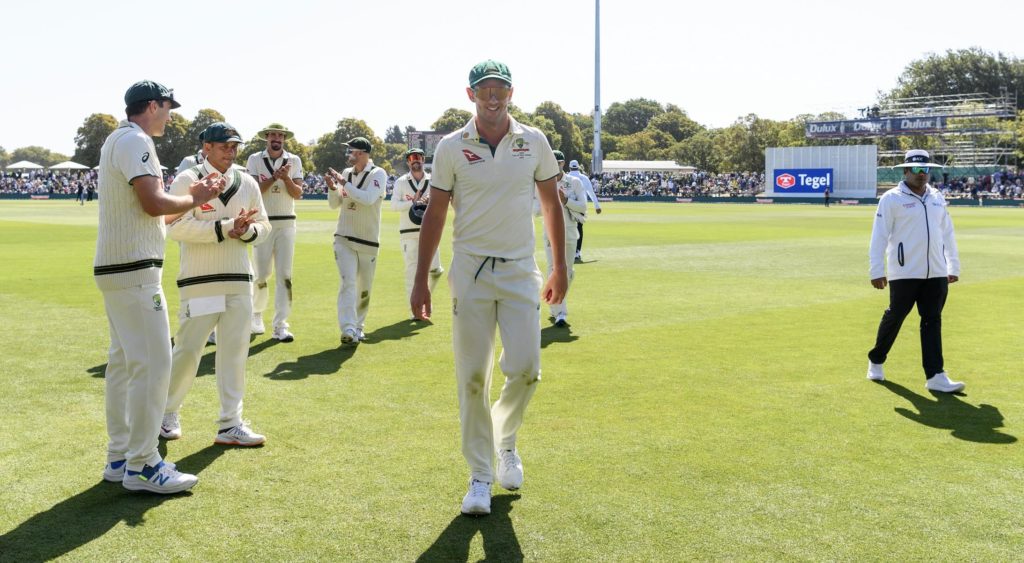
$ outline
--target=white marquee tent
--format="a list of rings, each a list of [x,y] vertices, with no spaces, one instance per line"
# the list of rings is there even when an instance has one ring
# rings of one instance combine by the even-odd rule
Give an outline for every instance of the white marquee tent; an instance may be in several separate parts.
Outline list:
[[[50,170],[86,170],[90,167],[83,165],[79,164],[72,161],[66,161],[50,167],[49,166]]]
[[[10,164],[5,168],[8,170],[28,170],[43,169],[44,167],[38,164],[33,163],[29,161],[21,161],[14,163]]]

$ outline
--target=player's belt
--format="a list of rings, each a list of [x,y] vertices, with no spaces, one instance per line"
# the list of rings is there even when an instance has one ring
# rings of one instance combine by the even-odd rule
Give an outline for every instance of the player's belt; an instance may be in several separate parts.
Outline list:
[[[162,268],[163,263],[163,259],[147,259],[130,263],[101,266],[94,266],[94,273],[95,276],[123,273],[152,268]]]
[[[418,228],[409,228],[407,229],[402,229],[400,230],[400,234],[404,234],[409,233],[418,232],[422,229]]]
[[[378,242],[370,241],[350,236],[335,234],[335,237],[344,238],[350,241],[360,244],[376,248],[380,246]]]
[[[208,283],[231,282],[252,282],[252,275],[248,274],[214,274],[212,275],[199,276],[181,279],[176,282],[179,288],[188,286]]]
[[[275,215],[270,217],[269,215],[268,220],[272,221],[289,220],[295,220],[297,215]]]

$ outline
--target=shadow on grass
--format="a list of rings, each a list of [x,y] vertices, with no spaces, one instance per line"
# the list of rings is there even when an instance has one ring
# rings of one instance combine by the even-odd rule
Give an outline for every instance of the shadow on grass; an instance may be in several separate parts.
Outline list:
[[[509,515],[512,509],[512,502],[519,499],[521,495],[501,495],[492,497],[491,514],[487,516],[471,517],[460,514],[456,516],[435,541],[416,561],[425,563],[431,562],[468,561],[470,544],[477,533],[482,535],[485,561],[503,561],[522,562],[524,557]]]
[[[541,348],[545,348],[552,343],[570,343],[579,339],[579,337],[572,334],[571,327],[559,327],[552,325],[541,330]]]
[[[215,357],[216,349],[213,349],[203,355],[197,370],[197,377],[215,374]],[[276,340],[269,338],[268,339],[250,347],[248,355],[250,357],[280,343]],[[107,362],[87,369],[87,371],[93,378],[104,378]],[[204,348],[210,348],[215,345],[210,344],[206,344]]]
[[[281,363],[270,373],[264,375],[268,378],[274,380],[293,380],[304,379],[312,375],[330,375],[338,372],[343,364],[355,354],[358,346],[344,346],[328,349],[315,354],[299,357],[294,361]]]
[[[102,536],[121,522],[133,527],[145,524],[145,512],[166,502],[173,501],[190,496],[190,492],[173,495],[128,492],[121,484],[101,481],[88,489],[30,518],[8,533],[0,537],[0,559],[7,561],[33,562],[49,560],[60,557]],[[229,448],[212,445],[175,462],[182,472],[198,474],[224,453]],[[100,471],[97,467],[96,476],[100,477]]]
[[[422,329],[434,325],[429,321],[414,321],[410,319],[405,319],[385,327],[381,327],[366,335],[366,339],[362,344],[371,344],[393,340],[401,340],[416,335]]]
[[[1002,433],[998,429],[1004,426],[1004,418],[997,408],[991,405],[983,404],[976,407],[963,401],[958,395],[945,393],[931,393],[935,400],[919,395],[900,385],[889,381],[877,382],[897,395],[909,401],[918,412],[896,406],[894,410],[903,417],[923,425],[939,429],[951,430],[954,437],[967,441],[997,444],[1011,444],[1017,441],[1016,437]]]

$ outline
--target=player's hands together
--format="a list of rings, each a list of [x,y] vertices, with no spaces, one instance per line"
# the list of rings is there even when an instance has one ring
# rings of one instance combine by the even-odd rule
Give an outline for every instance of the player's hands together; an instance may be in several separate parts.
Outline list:
[[[250,225],[254,222],[253,218],[258,212],[258,208],[248,210],[242,209],[234,221],[233,227],[228,233],[230,238],[238,239],[246,233]]]
[[[887,284],[887,277],[879,277],[881,278],[871,279],[871,283],[873,287],[880,290],[885,288]]]
[[[549,304],[558,304],[562,302],[567,292],[568,284],[568,280],[566,268],[554,268],[543,289],[541,295],[543,300]]]
[[[189,187],[189,192],[193,199],[194,205],[199,205],[208,201],[216,197],[222,192],[226,182],[224,178],[218,172],[214,172],[204,178],[193,183]]]

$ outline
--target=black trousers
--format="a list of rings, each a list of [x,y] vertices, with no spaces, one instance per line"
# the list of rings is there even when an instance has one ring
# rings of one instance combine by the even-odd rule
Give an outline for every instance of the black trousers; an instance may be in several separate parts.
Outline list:
[[[896,280],[889,282],[890,296],[890,305],[883,315],[879,326],[874,348],[868,354],[870,361],[877,364],[883,364],[896,339],[904,320],[916,304],[920,318],[920,335],[922,354],[922,365],[927,378],[944,371],[941,335],[941,315],[948,293],[948,278],[937,278]]]
[[[583,240],[583,225],[582,221],[577,223],[577,228],[579,236],[577,241],[576,250],[576,255],[580,254],[582,246]]]

